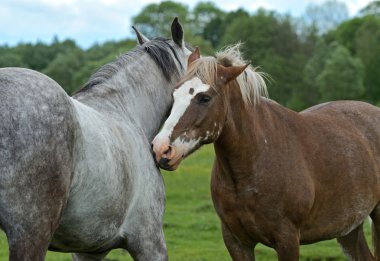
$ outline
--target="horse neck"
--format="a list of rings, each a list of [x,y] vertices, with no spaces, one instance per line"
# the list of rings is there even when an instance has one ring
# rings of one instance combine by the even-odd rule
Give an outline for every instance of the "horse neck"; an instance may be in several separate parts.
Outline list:
[[[299,120],[297,114],[266,98],[261,98],[259,103],[255,105],[245,105],[241,97],[240,91],[231,91],[228,103],[226,119],[223,129],[219,137],[214,144],[219,172],[217,173],[227,186],[231,185],[236,186],[239,182],[243,186],[250,184],[245,181],[252,178],[255,173],[252,173],[258,160],[265,158],[270,159],[271,153],[281,151],[285,140],[293,131],[289,123],[294,124]],[[229,88],[236,90],[239,88]]]
[[[172,99],[170,94],[174,85],[175,79],[168,81],[158,69],[147,70],[147,68],[157,68],[151,59],[148,59],[147,63],[139,65],[137,64],[132,64],[116,73],[113,77],[102,83],[72,97],[91,107],[102,114],[113,118],[120,123],[125,122],[134,124],[142,130],[150,142],[159,129],[166,117],[172,103]]]

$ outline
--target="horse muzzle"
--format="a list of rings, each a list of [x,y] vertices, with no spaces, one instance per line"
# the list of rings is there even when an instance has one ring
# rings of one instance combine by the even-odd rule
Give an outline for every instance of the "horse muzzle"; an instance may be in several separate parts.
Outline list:
[[[178,155],[176,155],[176,151],[174,147],[168,144],[170,143],[166,142],[160,142],[156,140],[155,139],[152,143],[152,151],[156,164],[161,168],[170,171],[172,171],[176,169],[181,161],[182,157],[178,157]]]

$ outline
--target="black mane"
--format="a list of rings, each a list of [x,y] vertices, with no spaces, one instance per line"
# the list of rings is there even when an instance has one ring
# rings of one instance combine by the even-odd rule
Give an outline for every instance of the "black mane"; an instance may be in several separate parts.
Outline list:
[[[168,39],[158,37],[153,40],[146,43],[142,46],[146,52],[147,52],[164,74],[165,78],[170,82],[172,75],[179,76],[180,72],[178,70],[173,57],[174,56],[177,61],[180,65],[182,70],[183,67],[173,47],[168,43]],[[170,53],[167,48],[169,48],[173,56]]]
[[[173,47],[168,43],[169,39],[166,39],[158,37],[141,45],[130,51],[126,53],[120,55],[117,60],[114,61],[100,67],[90,78],[86,84],[82,88],[78,90],[75,94],[86,91],[97,85],[103,83],[109,79],[115,74],[122,68],[126,66],[127,63],[131,61],[131,57],[135,57],[143,53],[147,53],[151,57],[162,72],[165,78],[170,82],[173,76],[179,77],[180,73],[177,67],[175,60],[180,64],[181,70],[183,67]]]

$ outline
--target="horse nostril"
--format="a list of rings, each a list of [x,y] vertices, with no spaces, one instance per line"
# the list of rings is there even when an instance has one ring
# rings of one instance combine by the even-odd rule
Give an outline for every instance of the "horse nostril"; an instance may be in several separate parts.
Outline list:
[[[160,162],[160,165],[164,166],[168,166],[168,164],[170,160],[166,158],[161,158],[159,164]]]
[[[165,155],[171,154],[170,153],[172,150],[172,146],[169,145],[167,150],[162,153]]]

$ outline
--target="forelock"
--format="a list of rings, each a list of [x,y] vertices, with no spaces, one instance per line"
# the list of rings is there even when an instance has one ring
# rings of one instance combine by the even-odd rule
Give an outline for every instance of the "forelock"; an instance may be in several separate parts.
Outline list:
[[[216,57],[201,57],[190,64],[188,70],[181,80],[180,84],[194,77],[197,77],[207,84],[214,88],[216,86],[217,68],[219,64],[225,67],[246,65],[249,62],[243,59],[240,49],[241,44],[239,42],[238,44],[226,47],[226,48],[216,53]],[[266,84],[264,78],[268,77],[267,74],[257,71],[250,64],[243,73],[237,77],[236,81],[240,88],[243,100],[246,103],[252,103],[254,104],[259,102],[261,96],[267,97],[268,95]]]

